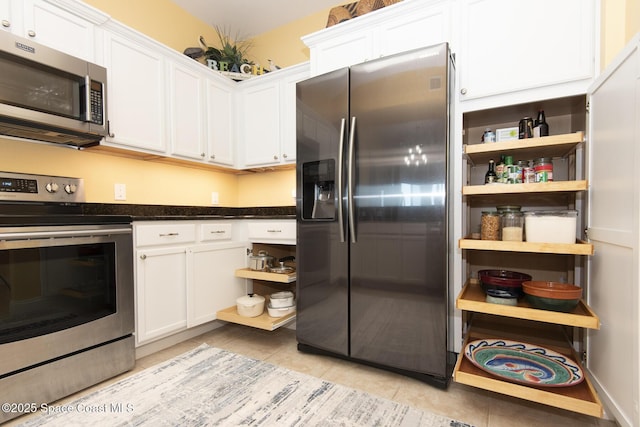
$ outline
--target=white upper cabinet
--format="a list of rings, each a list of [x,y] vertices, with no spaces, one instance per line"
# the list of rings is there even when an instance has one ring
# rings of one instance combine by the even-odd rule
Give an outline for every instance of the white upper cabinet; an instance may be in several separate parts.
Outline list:
[[[170,155],[191,159],[202,160],[206,158],[206,152],[205,127],[204,123],[205,117],[205,86],[202,74],[190,68],[182,66],[173,61],[169,66],[168,115],[170,126]]]
[[[597,28],[595,5],[595,0],[542,0],[532,3],[504,0],[462,0],[458,24],[460,39],[460,46],[457,56],[460,98],[463,110],[480,109],[547,98],[584,94],[593,78],[595,71],[595,48]]]
[[[106,21],[108,16],[82,3],[73,4],[73,13],[42,0],[1,0],[0,5],[0,20],[2,29],[74,56],[90,61],[95,63],[95,52],[96,26]]]
[[[311,75],[319,75],[333,70],[404,51],[450,41],[451,31],[451,2],[432,0],[406,0],[303,37],[303,41],[310,49]]]
[[[104,144],[161,154],[165,152],[167,139],[165,102],[166,82],[164,56],[135,33],[131,32],[126,35],[112,31],[105,31],[104,40],[104,61],[108,73],[107,102],[111,136],[106,139]]]
[[[295,66],[273,72],[266,75],[239,83],[240,90],[238,110],[238,121],[239,145],[242,149],[241,167],[247,168],[291,164],[295,164],[296,150],[296,136],[295,132],[296,120],[296,100],[295,87],[297,82],[309,77],[308,62]]]
[[[206,98],[207,102],[206,113],[206,118],[208,149],[208,162],[227,166],[235,166],[235,138],[234,125],[235,93],[234,82],[227,84],[219,79],[209,78],[206,82]]]

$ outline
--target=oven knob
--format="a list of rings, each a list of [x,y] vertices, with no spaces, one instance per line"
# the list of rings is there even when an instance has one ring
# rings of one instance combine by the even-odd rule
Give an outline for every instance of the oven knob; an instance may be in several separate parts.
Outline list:
[[[55,193],[58,191],[59,187],[57,183],[53,182],[46,184],[46,186],[45,187],[47,192],[51,193]]]
[[[78,187],[74,184],[66,184],[64,187],[64,189],[67,194],[72,194],[76,192],[77,188]]]

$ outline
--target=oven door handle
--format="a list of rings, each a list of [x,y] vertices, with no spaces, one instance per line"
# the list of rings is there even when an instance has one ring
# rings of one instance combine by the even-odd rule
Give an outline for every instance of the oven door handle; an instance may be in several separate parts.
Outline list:
[[[13,232],[0,233],[0,241],[5,240],[23,240],[27,239],[32,240],[53,238],[76,237],[88,237],[121,234],[132,234],[132,230],[129,228],[114,228],[110,229],[72,230],[48,231],[35,231]]]

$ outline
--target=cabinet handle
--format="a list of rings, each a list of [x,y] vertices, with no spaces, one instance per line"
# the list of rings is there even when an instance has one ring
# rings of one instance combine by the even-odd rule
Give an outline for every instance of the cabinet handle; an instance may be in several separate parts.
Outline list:
[[[227,233],[223,230],[215,230],[217,231],[212,231],[209,233],[214,234],[223,234]]]
[[[176,232],[172,232],[170,233],[161,233],[160,232],[159,237],[164,237],[177,236],[180,234]]]
[[[283,230],[269,229],[266,231],[269,233],[281,233],[282,231]]]
[[[11,25],[10,21],[6,20],[2,20],[2,26],[6,28],[9,28]]]
[[[147,256],[145,254],[141,254],[143,255],[140,255],[140,259],[145,260]]]
[[[27,33],[29,37],[33,37],[32,38],[36,36],[36,32],[33,30],[29,30]]]
[[[107,124],[107,133],[110,138],[114,138],[115,136],[115,135],[112,131],[111,133],[110,122],[108,119]]]
[[[462,88],[460,91],[460,92],[462,95],[466,95],[467,94],[467,90],[466,88]]]

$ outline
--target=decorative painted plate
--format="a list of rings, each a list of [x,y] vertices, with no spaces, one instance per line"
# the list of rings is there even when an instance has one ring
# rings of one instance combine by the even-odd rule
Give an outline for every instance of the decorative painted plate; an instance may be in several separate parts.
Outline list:
[[[542,347],[514,341],[504,340],[477,340],[467,344],[464,354],[474,365],[483,370],[499,377],[518,383],[529,385],[552,387],[560,387],[576,385],[584,380],[584,375],[580,367],[575,362],[563,355],[551,350]]]

